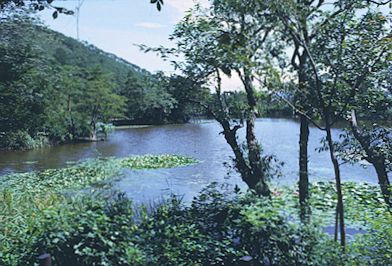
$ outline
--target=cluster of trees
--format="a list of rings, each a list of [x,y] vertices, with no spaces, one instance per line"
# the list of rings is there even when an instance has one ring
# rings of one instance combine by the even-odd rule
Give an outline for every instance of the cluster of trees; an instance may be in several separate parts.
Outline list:
[[[179,75],[166,76],[161,71],[153,75],[147,76],[142,79],[138,79],[132,75],[129,76],[122,89],[120,89],[120,94],[127,98],[127,110],[125,114],[128,120],[138,124],[163,124],[168,122],[173,123],[183,123],[188,122],[191,116],[203,114],[203,111],[191,102],[192,97],[205,98],[209,96],[208,88],[191,84],[189,79]],[[188,90],[189,86],[193,86],[194,90]]]
[[[391,191],[388,176],[391,160],[391,129],[380,126],[368,129],[358,123],[357,118],[369,116],[387,118],[391,111],[390,63],[392,56],[391,10],[387,8],[390,1],[383,2],[357,0],[328,2],[321,0],[267,1],[213,0],[210,8],[205,9],[198,5],[178,24],[171,38],[176,44],[176,49],[156,48],[152,50],[161,52],[164,58],[173,56],[177,67],[192,81],[208,85],[216,90],[212,100],[199,102],[222,126],[225,139],[235,154],[234,163],[244,182],[259,195],[269,196],[271,192],[267,181],[270,175],[269,156],[262,156],[262,147],[255,135],[255,119],[259,114],[257,91],[260,87],[283,100],[300,118],[299,159],[299,198],[303,222],[308,221],[310,212],[308,201],[309,197],[308,144],[310,123],[325,132],[325,149],[329,150],[335,174],[337,196],[335,240],[340,235],[341,246],[345,246],[344,206],[341,183],[340,163],[354,157],[367,160],[375,167],[385,201],[389,204]],[[247,101],[230,101],[222,88],[222,75],[237,75],[241,80]],[[330,131],[337,121],[347,121],[349,131],[344,145],[339,145]],[[238,140],[237,131],[246,127],[246,140],[244,145]],[[178,59],[177,54],[183,54],[184,60]]]
[[[197,111],[187,102],[188,92],[182,88],[187,85],[187,80],[180,76],[167,77],[161,73],[152,74],[111,54],[106,53],[91,45],[82,43],[46,28],[37,20],[28,16],[23,12],[12,12],[1,17],[0,42],[0,148],[32,148],[43,145],[81,139],[97,140],[97,133],[108,128],[101,125],[122,119],[129,123],[147,123],[160,124],[170,122],[185,122],[190,118],[190,114]]]
[[[106,122],[114,116],[121,114],[125,106],[125,99],[115,93],[116,85],[113,76],[98,66],[93,65],[87,68],[66,61],[64,50],[58,47],[52,47],[53,55],[41,45],[46,42],[48,46],[55,43],[55,38],[59,37],[42,28],[32,18],[20,15],[2,18],[0,49],[1,58],[0,63],[1,74],[0,79],[1,141],[1,147],[22,148],[27,145],[27,140],[33,139],[39,135],[48,137],[51,141],[58,142],[70,140],[81,137],[96,137],[96,125],[98,121]],[[45,36],[49,38],[40,39]]]

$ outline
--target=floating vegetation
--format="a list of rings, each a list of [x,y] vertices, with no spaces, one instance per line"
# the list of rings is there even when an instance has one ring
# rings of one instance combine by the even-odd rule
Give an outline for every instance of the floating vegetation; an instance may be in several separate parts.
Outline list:
[[[134,169],[151,169],[166,168],[170,168],[189,165],[196,164],[198,161],[192,158],[183,156],[173,155],[162,155],[158,156],[154,155],[147,155],[143,156],[137,156],[124,159],[121,160],[121,166]]]
[[[38,172],[20,173],[4,175],[0,180],[0,191],[5,188],[15,192],[26,192],[38,194],[44,193],[48,191],[53,192],[60,192],[66,190],[76,190],[85,188],[95,184],[100,185],[105,182],[121,175],[121,168],[142,169],[147,169],[170,168],[194,164],[198,162],[194,158],[176,155],[166,155],[146,155],[117,159],[113,157],[93,159],[87,160],[81,163],[61,169],[50,169]]]

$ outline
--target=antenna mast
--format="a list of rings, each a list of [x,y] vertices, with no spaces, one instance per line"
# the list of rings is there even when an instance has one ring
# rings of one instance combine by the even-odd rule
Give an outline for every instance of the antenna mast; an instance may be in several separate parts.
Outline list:
[[[79,20],[80,10],[85,0],[78,0],[78,3],[76,9],[76,13],[75,11],[77,21],[76,26],[77,40],[79,40]]]

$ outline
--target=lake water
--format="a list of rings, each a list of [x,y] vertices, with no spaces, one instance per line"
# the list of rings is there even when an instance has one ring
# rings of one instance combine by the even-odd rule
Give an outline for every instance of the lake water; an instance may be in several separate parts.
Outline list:
[[[29,151],[0,151],[0,175],[12,172],[21,172],[51,168],[58,168],[67,166],[67,162],[102,156],[108,156],[123,157],[133,155],[170,153],[190,156],[200,160],[200,164],[172,169],[146,170],[127,170],[121,180],[116,183],[116,187],[124,191],[137,201],[148,201],[159,198],[163,194],[174,193],[184,195],[185,200],[189,200],[208,184],[214,181],[243,185],[238,175],[230,170],[224,163],[231,162],[232,153],[223,136],[219,134],[221,130],[220,125],[213,121],[202,121],[201,123],[193,124],[156,126],[127,129],[119,129],[110,135],[107,141],[92,143],[81,143],[69,144]],[[281,184],[294,184],[298,178],[298,153],[299,125],[297,121],[289,119],[266,118],[257,120],[256,125],[256,133],[263,146],[265,153],[276,155],[278,159],[284,162],[283,177],[272,181]],[[320,146],[320,140],[325,134],[314,127],[310,131],[309,154],[309,167],[311,181],[320,180],[335,180],[328,152],[319,153],[314,149]],[[342,165],[342,181],[351,181],[377,183],[375,172],[372,167],[364,168],[358,166]],[[339,135],[340,129],[334,129],[335,141]],[[240,137],[244,138],[244,129],[240,129]]]

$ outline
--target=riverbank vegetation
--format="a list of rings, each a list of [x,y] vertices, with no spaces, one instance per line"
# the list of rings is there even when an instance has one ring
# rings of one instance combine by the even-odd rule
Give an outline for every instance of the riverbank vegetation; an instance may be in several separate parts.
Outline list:
[[[153,74],[114,55],[105,52],[92,45],[78,41],[47,28],[37,19],[23,12],[19,13],[12,12],[1,17],[0,64],[0,149],[32,149],[54,144],[80,140],[100,140],[105,138],[107,132],[96,123],[121,125],[142,124],[184,123],[189,121],[191,117],[210,117],[210,114],[194,102],[207,101],[213,97],[206,86],[183,75],[175,74],[168,76],[160,72]],[[292,110],[276,98],[261,92],[257,97],[259,115],[284,116],[292,116]],[[229,102],[238,102],[232,109],[241,108],[246,100],[246,95],[239,91],[227,95]]]
[[[0,184],[1,198],[0,229],[0,265],[30,265],[36,262],[39,254],[50,253],[55,265],[221,265],[240,265],[249,260],[275,265],[380,265],[391,259],[389,248],[391,244],[392,234],[389,226],[392,218],[377,187],[365,184],[343,183],[343,189],[347,206],[346,211],[347,225],[350,229],[359,233],[351,236],[345,253],[325,231],[333,227],[336,202],[336,192],[333,183],[315,183],[311,185],[310,203],[313,222],[305,225],[300,222],[297,189],[289,187],[272,187],[272,197],[267,201],[250,193],[232,191],[226,186],[211,185],[205,189],[189,204],[182,203],[180,196],[175,196],[150,206],[137,206],[121,193],[109,190],[113,178],[119,178],[122,166],[136,169],[150,169],[194,164],[195,160],[185,157],[164,155],[133,157],[122,159],[106,158],[87,161],[64,169],[56,169],[33,173],[13,174],[2,177]]]
[[[376,122],[378,117],[389,117],[391,110],[391,55],[392,48],[391,29],[392,17],[389,2],[363,1],[333,2],[328,9],[323,1],[249,1],[245,2],[216,0],[207,8],[197,4],[177,25],[171,36],[176,48],[145,48],[145,51],[161,52],[163,58],[170,58],[183,74],[196,82],[210,86],[215,90],[214,98],[207,102],[199,102],[221,125],[223,134],[234,155],[234,165],[245,183],[258,195],[268,197],[272,194],[268,182],[271,168],[269,155],[262,154],[262,145],[255,133],[255,119],[259,116],[258,95],[260,90],[280,98],[300,119],[298,185],[302,222],[309,221],[309,182],[308,159],[309,126],[313,125],[325,133],[322,150],[328,151],[334,172],[337,196],[335,240],[339,240],[343,250],[346,244],[344,199],[342,188],[341,162],[345,160],[351,162],[356,156],[371,163],[377,173],[377,177],[385,202],[391,207],[391,189],[389,177],[391,158],[390,145],[392,137],[390,128],[377,125],[369,129],[359,124],[358,120],[369,116]],[[246,101],[228,101],[228,92],[223,89],[223,76],[231,77],[236,76],[241,80]],[[337,152],[339,141],[332,135],[332,127],[339,121],[345,121],[349,134],[340,137],[353,144],[340,146],[344,148]],[[243,127],[246,131],[245,145],[239,141],[238,133]],[[355,155],[342,158],[337,155]],[[178,60],[178,54],[182,54],[184,58]]]

